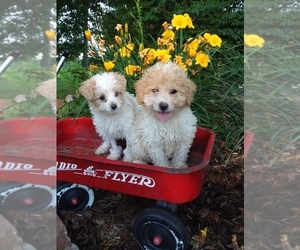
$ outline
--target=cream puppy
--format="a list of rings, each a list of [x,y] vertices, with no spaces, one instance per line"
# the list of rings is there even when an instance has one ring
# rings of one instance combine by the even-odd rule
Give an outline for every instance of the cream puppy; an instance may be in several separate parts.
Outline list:
[[[135,86],[137,102],[142,106],[142,112],[137,118],[134,125],[135,129],[127,141],[129,154],[127,154],[128,158],[123,160],[145,163],[152,163],[156,165],[164,167],[181,168],[187,167],[187,157],[196,131],[197,119],[189,108],[196,90],[196,86],[188,77],[186,72],[179,66],[170,62],[165,64],[160,62],[147,69],[141,79],[136,82]]]
[[[105,73],[96,75],[83,83],[79,90],[82,95],[87,99],[97,133],[102,137],[103,142],[97,149],[95,153],[99,155],[109,153],[107,158],[110,159],[116,160],[120,158],[122,154],[122,147],[117,144],[117,139],[126,139],[131,129],[138,109],[138,105],[134,96],[127,92],[126,91],[126,80],[123,75],[113,72]]]

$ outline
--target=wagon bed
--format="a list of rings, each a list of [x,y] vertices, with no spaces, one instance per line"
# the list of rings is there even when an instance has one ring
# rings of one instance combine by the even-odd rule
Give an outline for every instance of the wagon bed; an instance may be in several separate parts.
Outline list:
[[[106,159],[106,155],[96,155],[94,152],[103,140],[97,135],[91,118],[68,118],[58,121],[57,127],[57,176],[58,180],[86,185],[96,188],[118,192],[173,203],[183,203],[188,202],[194,199],[200,194],[207,166],[209,162],[214,140],[214,134],[212,131],[198,127],[194,141],[189,154],[188,163],[189,167],[184,169],[177,169],[165,168],[152,165],[131,163],[120,160],[112,160]],[[120,142],[120,145],[125,146],[125,142]]]

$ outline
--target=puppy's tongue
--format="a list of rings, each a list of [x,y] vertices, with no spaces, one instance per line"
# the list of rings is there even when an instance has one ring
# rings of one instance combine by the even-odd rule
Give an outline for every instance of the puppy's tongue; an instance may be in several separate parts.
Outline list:
[[[167,112],[157,112],[157,117],[158,117],[160,121],[164,122],[169,118],[170,114]]]

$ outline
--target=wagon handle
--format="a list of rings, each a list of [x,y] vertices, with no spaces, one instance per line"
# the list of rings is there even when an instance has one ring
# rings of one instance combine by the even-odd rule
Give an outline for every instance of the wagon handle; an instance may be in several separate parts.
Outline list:
[[[58,63],[56,67],[56,74],[57,76],[64,62],[69,56],[69,51],[67,50],[66,49],[63,53],[61,58]]]
[[[13,61],[13,60],[17,58],[21,55],[20,51],[16,50],[12,52],[11,53],[8,57],[2,64],[0,67],[0,77],[3,74]]]

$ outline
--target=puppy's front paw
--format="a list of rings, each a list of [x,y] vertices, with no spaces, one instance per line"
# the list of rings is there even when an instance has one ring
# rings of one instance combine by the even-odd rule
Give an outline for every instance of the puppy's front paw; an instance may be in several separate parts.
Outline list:
[[[148,164],[146,161],[138,159],[132,161],[133,163],[144,164]]]
[[[100,155],[105,154],[109,152],[109,145],[107,145],[104,143],[100,146],[99,146],[95,152],[95,154]]]
[[[172,163],[172,168],[179,169],[188,168],[188,165],[186,163],[182,162],[177,162],[179,163]]]
[[[117,148],[112,148],[108,151],[110,151],[110,153],[107,158],[108,159],[113,160],[117,160],[121,157],[122,151],[122,147],[120,146],[115,147]]]
[[[132,162],[132,158],[130,157],[124,156],[123,159],[123,161],[128,162]]]

